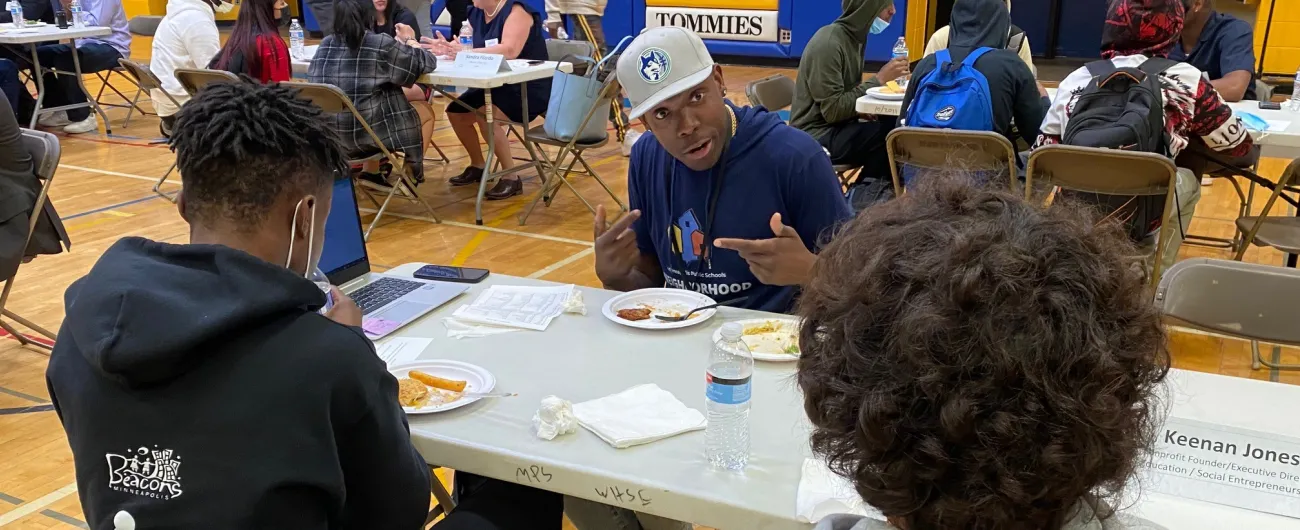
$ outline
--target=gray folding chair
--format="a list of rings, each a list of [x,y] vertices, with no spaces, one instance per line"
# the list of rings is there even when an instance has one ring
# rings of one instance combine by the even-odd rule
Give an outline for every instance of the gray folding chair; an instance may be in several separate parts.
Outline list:
[[[356,166],[368,162],[386,159],[392,164],[394,177],[386,187],[363,179],[356,179],[358,187],[378,209],[374,218],[364,234],[365,241],[377,225],[394,197],[398,196],[423,206],[435,223],[441,222],[431,206],[417,194],[413,180],[406,173],[406,169],[401,157],[395,156],[377,135],[346,94],[333,85],[302,82],[283,82],[282,86],[292,87],[298,90],[300,96],[321,108],[326,114],[350,113],[368,134],[379,153],[366,158],[350,160],[350,164]],[[387,194],[382,204],[371,194],[370,189]]]
[[[129,126],[129,122],[135,112],[145,115],[151,114],[138,105],[143,92],[150,89],[140,86],[136,78],[129,75],[124,66],[117,66],[94,74],[102,82],[95,98],[96,102],[102,107],[127,108],[128,112],[123,122],[123,127]],[[158,16],[136,16],[128,21],[128,32],[136,36],[151,37],[155,34],[162,17]],[[135,85],[136,91],[133,97],[127,97],[122,91],[112,84],[114,73]],[[107,103],[103,101],[105,89],[109,89],[126,103]]]
[[[1175,191],[1178,170],[1169,158],[1157,154],[1061,145],[1048,145],[1035,150],[1029,158],[1025,184],[1025,200],[1033,200],[1035,182],[1079,192],[1124,196],[1166,195],[1165,208],[1161,218],[1168,221],[1177,204]],[[1163,257],[1177,227],[1162,226],[1157,239],[1150,282],[1152,286],[1158,285],[1162,274]]]
[[[1280,216],[1270,216],[1269,214],[1283,192],[1297,192],[1293,185],[1296,181],[1296,176],[1300,171],[1300,159],[1292,161],[1280,176],[1260,216],[1242,216],[1237,219],[1235,224],[1238,231],[1246,235],[1237,249],[1234,259],[1241,261],[1246,251],[1251,245],[1268,246],[1289,254],[1300,254],[1300,217],[1288,215]]]
[[[36,165],[36,176],[44,182],[33,206],[26,239],[22,248],[27,249],[43,215],[51,217],[50,222],[56,222],[55,213],[48,203],[48,195],[61,155],[61,149],[57,136],[43,131],[22,129],[23,142]],[[52,342],[57,338],[54,333],[14,313],[6,308],[16,277],[16,271],[15,276],[6,279],[4,287],[0,294],[0,327],[23,345],[32,345],[49,350],[53,349],[51,345],[33,340],[17,330],[4,320],[8,318],[48,338]]]
[[[569,180],[575,164],[581,164],[587,174],[597,181],[616,202],[622,211],[629,209],[588,163],[583,157],[584,151],[605,146],[609,140],[609,135],[603,133],[599,141],[581,142],[576,137],[567,141],[550,137],[542,125],[530,129],[526,135],[526,141],[536,146],[533,150],[537,155],[539,174],[542,178],[542,186],[526,209],[519,217],[519,224],[524,225],[540,200],[549,206],[562,185],[568,187],[594,215],[595,209],[578,191]],[[591,120],[598,119],[607,123],[603,109],[609,106],[609,101],[618,91],[618,84],[615,75],[611,74],[606,78],[594,106],[588,108],[578,130],[584,130]],[[559,148],[555,158],[551,158],[541,146],[550,146]],[[572,157],[565,166],[565,158]]]
[[[746,96],[752,105],[761,106],[772,112],[781,110],[791,106],[795,95],[796,87],[795,80],[783,74],[775,74],[768,77],[752,81],[746,85]],[[834,164],[833,169],[840,180],[842,185],[847,188],[854,176],[860,171],[862,167],[846,164]]]
[[[162,83],[156,75],[151,72],[147,66],[122,58],[119,63],[127,74],[132,77],[141,90],[150,92],[155,89],[162,93],[177,109],[182,105],[169,93],[162,87]],[[175,203],[175,195],[168,195],[159,189],[175,169],[176,165],[175,160],[162,177],[154,185],[153,192]]]
[[[567,56],[596,58],[598,51],[593,43],[585,41],[577,40],[547,39],[546,44],[549,61],[560,61]],[[585,75],[588,63],[573,63],[573,75]]]
[[[241,82],[240,78],[234,74],[223,70],[201,69],[178,69],[174,70],[174,75],[190,96],[194,96],[199,90],[210,83],[225,82],[232,82],[236,83]]]
[[[886,144],[896,196],[901,196],[905,191],[900,172],[901,166],[905,165],[928,170],[955,170],[984,173],[1009,177],[1010,190],[1015,190],[1018,176],[1016,161],[1017,155],[1015,148],[1005,136],[991,131],[968,131],[907,127],[899,127],[889,133]]]
[[[1273,369],[1300,370],[1300,365],[1275,363],[1263,359],[1259,349],[1259,342],[1300,348],[1300,313],[1295,312],[1294,301],[1300,298],[1300,270],[1251,263],[1203,258],[1192,258],[1177,263],[1169,269],[1158,285],[1155,300],[1168,321],[1194,328],[1249,340],[1252,348],[1252,368],[1257,370],[1264,366]]]

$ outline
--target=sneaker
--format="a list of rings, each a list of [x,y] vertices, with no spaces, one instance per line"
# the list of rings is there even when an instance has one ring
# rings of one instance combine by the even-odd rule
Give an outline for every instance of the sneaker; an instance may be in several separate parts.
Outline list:
[[[630,157],[633,147],[642,134],[641,132],[633,129],[626,130],[624,142],[622,143],[621,150],[624,157]]]
[[[68,125],[71,123],[67,116],[65,111],[57,111],[52,113],[44,114],[39,118],[38,123],[40,126],[50,128],[63,127]]]
[[[1205,176],[1203,176],[1201,180],[1201,185],[1204,186],[1211,186],[1213,183],[1213,177]]]
[[[71,123],[64,127],[63,131],[68,134],[80,134],[90,132],[94,132],[98,130],[99,123],[96,115],[92,113],[85,119],[77,122]]]
[[[483,179],[484,169],[471,166],[468,166],[462,173],[449,179],[449,184],[453,186],[461,186],[477,184]]]

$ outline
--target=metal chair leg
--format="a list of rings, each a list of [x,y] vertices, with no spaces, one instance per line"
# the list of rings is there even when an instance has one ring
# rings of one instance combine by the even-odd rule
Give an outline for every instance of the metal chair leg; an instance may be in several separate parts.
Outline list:
[[[177,165],[174,161],[165,174],[157,181],[152,190],[155,193],[173,202],[176,202],[176,195],[169,195],[161,191],[160,188],[166,181],[172,172],[176,169]]]

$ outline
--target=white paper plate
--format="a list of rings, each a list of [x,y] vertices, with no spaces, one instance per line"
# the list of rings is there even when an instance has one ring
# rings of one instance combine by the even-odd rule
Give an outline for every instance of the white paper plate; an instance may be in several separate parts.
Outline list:
[[[758,337],[751,335],[743,337],[755,360],[774,362],[793,362],[799,360],[799,354],[791,354],[781,353],[776,349],[786,343],[770,336]],[[783,330],[790,330],[797,338],[799,326],[799,321],[795,319],[786,317],[773,317],[775,318],[752,319],[741,320],[736,322],[746,329],[757,326],[761,326],[769,322],[779,324]],[[714,332],[712,339],[715,344],[721,339],[721,327]]]
[[[900,101],[904,99],[906,93],[897,93],[897,94],[885,92],[885,87],[876,87],[868,89],[867,94],[873,98],[888,101]]]
[[[667,322],[656,319],[653,315],[660,314],[667,316],[674,313],[685,314],[698,307],[710,305],[716,303],[713,299],[706,295],[687,290],[663,288],[652,288],[639,290],[619,295],[611,299],[603,306],[602,311],[605,317],[616,323],[634,328],[655,330],[684,328],[702,323],[710,318],[716,313],[716,309],[710,309],[698,312],[688,320],[680,322]],[[643,307],[652,309],[651,319],[636,321],[628,321],[617,316],[617,311],[625,309],[634,309]]]
[[[446,379],[463,380],[467,382],[465,392],[491,392],[495,385],[495,378],[490,372],[483,368],[472,364],[449,360],[424,360],[399,365],[390,368],[390,373],[399,379],[407,378],[410,371],[415,370]],[[472,403],[482,398],[462,398],[455,401],[438,406],[428,406],[417,409],[412,407],[402,407],[407,414],[424,414],[440,412],[455,409]]]

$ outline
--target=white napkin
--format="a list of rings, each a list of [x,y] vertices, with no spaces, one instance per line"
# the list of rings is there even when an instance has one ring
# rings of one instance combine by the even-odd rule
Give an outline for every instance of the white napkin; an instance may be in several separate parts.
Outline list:
[[[448,331],[448,337],[458,339],[484,337],[506,333],[520,331],[520,328],[510,328],[469,323],[454,318],[448,317],[443,319],[443,322]]]
[[[797,490],[796,513],[799,522],[816,523],[825,517],[835,514],[851,514],[863,516],[882,521],[886,520],[882,513],[863,502],[849,481],[831,472],[824,461],[808,458],[803,461],[801,479]]]
[[[653,384],[645,384],[633,387],[620,393],[573,405],[573,411],[580,424],[616,448],[624,448],[652,442],[687,432],[706,428],[706,420],[702,413],[686,406],[670,393]]]
[[[577,421],[573,414],[572,403],[552,395],[547,397],[542,400],[538,411],[534,416],[532,420],[535,434],[540,438],[547,440],[553,440],[556,436],[576,432],[577,428]]]

